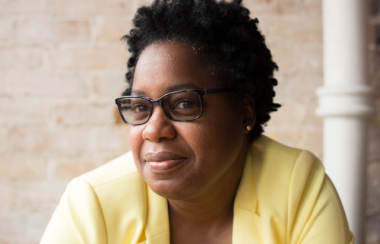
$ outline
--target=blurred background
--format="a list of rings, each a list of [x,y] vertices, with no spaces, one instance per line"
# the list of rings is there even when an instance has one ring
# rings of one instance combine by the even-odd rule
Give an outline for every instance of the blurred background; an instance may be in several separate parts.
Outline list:
[[[119,39],[130,31],[132,18],[137,7],[151,1],[144,0],[0,0],[0,244],[37,244],[66,186],[71,179],[99,166],[129,150],[128,139],[128,127],[120,120],[114,100],[126,87],[124,77],[128,55],[125,44]],[[243,0],[244,5],[251,10],[251,17],[257,17],[268,44],[280,69],[276,76],[279,82],[276,101],[284,106],[274,114],[265,130],[267,135],[287,145],[307,149],[322,159],[323,155],[322,147],[323,123],[314,113],[319,103],[314,91],[323,84],[323,44],[322,7],[321,0]],[[366,244],[380,244],[380,113],[370,121],[368,136],[368,152],[366,186]],[[378,0],[366,0],[368,4],[368,49],[370,84],[378,92],[374,104],[380,112],[380,4]]]

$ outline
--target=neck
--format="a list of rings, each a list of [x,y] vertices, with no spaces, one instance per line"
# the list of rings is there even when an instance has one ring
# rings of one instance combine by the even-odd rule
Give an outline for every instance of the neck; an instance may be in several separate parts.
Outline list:
[[[207,226],[209,227],[217,223],[223,222],[223,220],[231,218],[233,214],[234,194],[226,194],[222,196],[217,196],[220,194],[213,196],[213,198],[202,202],[192,202],[177,200],[168,200],[170,221],[176,220],[176,222],[183,222],[183,224],[190,226],[197,226],[201,228],[203,226]]]
[[[237,160],[219,181],[214,183],[210,189],[205,189],[194,199],[179,200],[169,199],[168,201],[170,221],[172,223],[174,222],[178,224],[202,228],[206,226],[209,230],[212,225],[216,227],[222,223],[233,219],[233,211],[234,201],[242,173],[244,168],[247,150],[242,150],[242,151]]]

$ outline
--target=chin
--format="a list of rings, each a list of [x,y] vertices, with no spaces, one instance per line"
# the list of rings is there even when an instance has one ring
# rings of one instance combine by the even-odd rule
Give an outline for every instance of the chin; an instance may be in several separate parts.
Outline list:
[[[195,191],[194,186],[186,186],[180,182],[177,182],[173,180],[156,180],[153,182],[147,182],[148,186],[152,189],[152,191],[161,196],[167,199],[178,200],[183,200],[191,198],[195,194],[191,194],[198,191]]]

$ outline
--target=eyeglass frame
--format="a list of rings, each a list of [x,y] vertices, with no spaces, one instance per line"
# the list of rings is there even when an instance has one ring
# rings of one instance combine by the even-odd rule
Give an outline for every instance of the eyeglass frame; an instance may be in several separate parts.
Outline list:
[[[140,96],[125,96],[119,97],[115,99],[115,102],[118,107],[119,113],[121,117],[124,122],[125,123],[129,125],[139,125],[147,123],[151,117],[153,113],[155,105],[159,105],[168,119],[175,121],[192,121],[200,118],[203,114],[203,100],[204,96],[211,94],[216,94],[226,92],[232,92],[235,90],[231,88],[217,88],[215,89],[195,89],[181,90],[172,92],[165,94],[158,99],[154,100],[148,97]],[[166,97],[173,94],[179,93],[183,93],[184,92],[193,92],[197,93],[200,99],[201,110],[199,116],[189,119],[178,119],[174,118],[168,113],[167,113],[162,105],[162,100]],[[132,98],[138,98],[146,100],[152,104],[152,107],[149,116],[145,122],[141,123],[130,123],[126,121],[122,113],[121,109],[121,105],[120,101],[124,99],[130,99]]]

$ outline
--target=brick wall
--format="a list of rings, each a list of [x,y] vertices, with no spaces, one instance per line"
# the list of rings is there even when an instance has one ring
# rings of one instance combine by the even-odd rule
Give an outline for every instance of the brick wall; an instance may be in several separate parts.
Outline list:
[[[373,118],[370,124],[369,135],[369,146],[367,170],[367,207],[366,211],[367,217],[367,244],[376,244],[380,243],[380,0],[371,0],[369,3],[369,48],[369,80],[371,85],[377,92],[377,97],[375,101],[375,105],[377,109],[377,114],[375,118]]]
[[[129,150],[128,139],[128,127],[121,123],[113,101],[126,86],[124,79],[127,58],[126,45],[118,40],[131,28],[131,20],[137,7],[151,1],[133,0],[1,0],[0,5],[0,244],[37,244],[69,180],[106,162]],[[280,111],[272,115],[266,134],[286,144],[307,149],[322,157],[322,120],[313,115],[318,102],[314,92],[316,88],[322,85],[322,35],[321,0],[244,0],[246,5],[251,11],[251,16],[257,17],[280,70],[276,75],[279,81],[277,101],[283,105]],[[368,171],[367,244],[380,244],[380,115],[371,121]],[[371,83],[380,92],[380,56],[379,47],[376,43],[376,30],[380,24],[378,13],[374,10],[369,17],[369,28],[371,44],[369,48]],[[380,108],[380,97],[375,104]],[[372,3],[372,10],[376,4]]]

